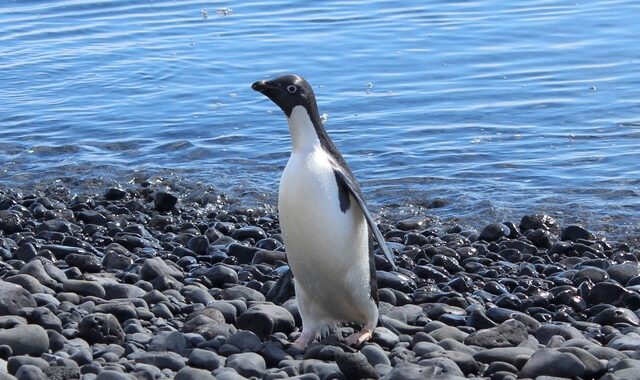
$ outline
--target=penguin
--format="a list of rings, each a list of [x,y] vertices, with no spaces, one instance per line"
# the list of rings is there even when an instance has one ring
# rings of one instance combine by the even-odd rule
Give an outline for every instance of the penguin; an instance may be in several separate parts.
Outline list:
[[[278,209],[281,228],[289,265],[293,274],[296,299],[302,322],[302,332],[292,345],[303,351],[315,338],[327,334],[343,323],[352,322],[362,326],[361,330],[347,337],[346,344],[357,347],[371,338],[378,321],[378,296],[373,249],[373,237],[395,271],[393,257],[367,206],[354,175],[323,126],[313,90],[307,81],[298,75],[289,74],[270,80],[253,82],[252,89],[270,98],[284,113],[287,119],[292,143],[291,155],[281,176],[278,198]]]

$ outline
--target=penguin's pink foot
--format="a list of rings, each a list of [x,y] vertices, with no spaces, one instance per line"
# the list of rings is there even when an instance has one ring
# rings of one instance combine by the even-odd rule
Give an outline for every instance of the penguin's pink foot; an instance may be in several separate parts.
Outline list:
[[[346,344],[350,346],[358,347],[364,343],[372,338],[373,328],[366,326],[359,332],[355,333],[351,335],[346,338]]]
[[[292,347],[298,350],[303,351],[304,351],[309,344],[313,341],[317,333],[313,330],[303,329],[302,333],[301,334],[292,345]]]

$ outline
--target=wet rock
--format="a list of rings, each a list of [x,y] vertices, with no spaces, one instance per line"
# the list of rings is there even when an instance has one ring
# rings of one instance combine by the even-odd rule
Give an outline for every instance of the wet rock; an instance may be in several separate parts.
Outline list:
[[[146,259],[140,269],[140,275],[143,280],[150,281],[162,276],[170,276],[178,280],[182,280],[184,277],[184,273],[178,268],[170,265],[158,257],[154,258]]]
[[[156,210],[160,212],[167,212],[172,210],[175,206],[178,200],[176,196],[168,192],[164,191],[160,191],[155,194],[154,201],[154,205]]]
[[[531,358],[535,351],[531,348],[519,347],[505,347],[501,348],[493,348],[480,351],[473,355],[473,358],[479,362],[484,363],[492,363],[498,361],[507,363],[515,366],[519,368]]]
[[[497,223],[487,225],[480,234],[480,239],[488,242],[492,242],[497,240],[503,237],[508,237],[511,233],[510,229],[506,225]]]
[[[254,226],[247,226],[238,229],[234,231],[231,235],[231,237],[239,241],[242,241],[248,239],[253,239],[254,241],[258,241],[266,238],[267,236],[265,232],[262,228]]]
[[[117,187],[112,187],[107,189],[104,195],[105,199],[115,201],[119,200],[125,197],[127,193],[124,189]]]
[[[594,239],[596,237],[588,231],[582,227],[577,225],[569,225],[563,229],[559,240],[577,242],[579,239],[590,240]]]
[[[579,330],[572,326],[568,324],[562,323],[543,323],[539,329],[533,334],[539,342],[546,345],[552,337],[557,335],[562,336],[565,340],[574,339],[583,339],[585,338]]]
[[[247,287],[242,285],[237,285],[227,288],[218,293],[221,298],[227,300],[234,300],[241,299],[248,303],[249,302],[265,302],[265,296],[258,291]]]
[[[621,284],[626,285],[628,281],[632,278],[640,275],[640,264],[636,262],[625,262],[627,263],[616,264],[609,267],[606,271],[611,278]]]

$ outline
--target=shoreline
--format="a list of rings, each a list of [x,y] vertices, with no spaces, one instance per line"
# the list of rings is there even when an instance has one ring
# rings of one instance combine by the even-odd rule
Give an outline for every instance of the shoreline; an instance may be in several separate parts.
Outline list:
[[[309,377],[412,379],[429,374],[446,374],[453,378],[505,379],[542,376],[622,379],[632,366],[640,366],[640,252],[637,245],[603,240],[580,226],[561,226],[550,216],[525,215],[519,222],[490,223],[477,230],[424,215],[379,224],[400,269],[391,273],[382,256],[376,256],[381,314],[394,331],[378,326],[371,342],[357,349],[347,347],[334,337],[327,337],[300,353],[288,345],[297,335],[301,322],[290,289],[280,305],[267,299],[287,264],[273,206],[249,207],[204,185],[188,194],[178,184],[152,180],[109,187],[97,180],[90,191],[78,194],[62,183],[35,191],[0,189],[0,367],[17,376],[30,371],[54,376],[63,372],[67,378],[126,378],[131,375],[189,379],[254,377],[274,379],[303,375]],[[354,329],[347,325],[338,331],[345,336]]]

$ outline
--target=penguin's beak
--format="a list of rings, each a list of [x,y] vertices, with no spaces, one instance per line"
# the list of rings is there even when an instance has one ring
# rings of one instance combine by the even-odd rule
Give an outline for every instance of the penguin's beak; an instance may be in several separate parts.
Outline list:
[[[254,91],[257,91],[263,93],[269,88],[268,83],[267,81],[263,80],[259,81],[254,82],[251,87]]]

